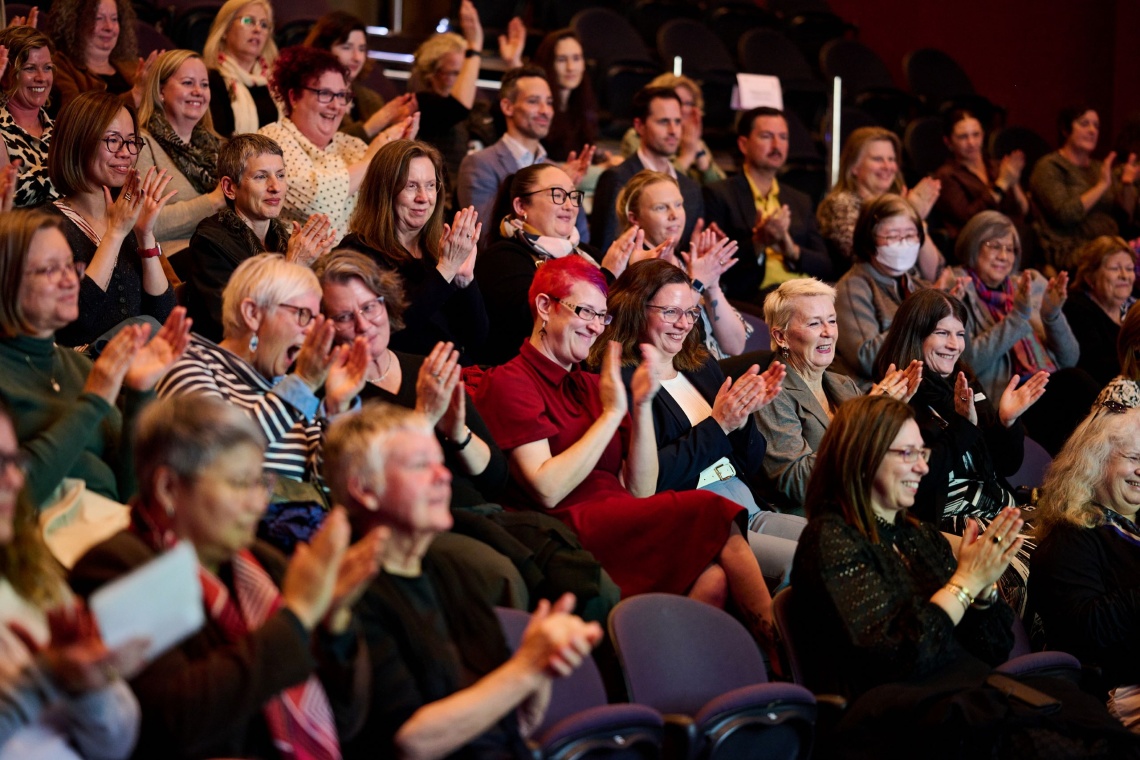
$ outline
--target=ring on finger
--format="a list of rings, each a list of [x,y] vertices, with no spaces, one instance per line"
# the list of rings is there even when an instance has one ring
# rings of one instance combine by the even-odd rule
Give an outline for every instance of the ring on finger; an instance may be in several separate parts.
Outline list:
[[[992,539],[993,543],[997,545],[1001,545],[1004,539],[1004,537],[1000,535],[995,535]]]

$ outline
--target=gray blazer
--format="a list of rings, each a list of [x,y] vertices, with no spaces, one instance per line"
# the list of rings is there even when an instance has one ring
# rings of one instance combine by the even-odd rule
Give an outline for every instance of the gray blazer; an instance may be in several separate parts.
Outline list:
[[[802,514],[807,485],[815,464],[815,452],[829,423],[828,415],[803,379],[789,364],[781,393],[770,403],[760,409],[756,415],[757,424],[768,446],[763,462],[763,471],[775,502],[782,511],[790,511]],[[822,382],[825,393],[836,407],[848,399],[863,395],[851,378],[829,370],[824,374]]]
[[[491,217],[500,186],[506,178],[520,169],[513,154],[501,139],[492,145],[482,150],[468,154],[461,162],[457,181],[457,194],[460,207],[474,206],[478,214],[478,220],[483,225],[479,241],[481,247],[488,244],[491,236],[502,220]],[[576,223],[581,242],[589,242],[588,224],[584,208],[579,210]]]

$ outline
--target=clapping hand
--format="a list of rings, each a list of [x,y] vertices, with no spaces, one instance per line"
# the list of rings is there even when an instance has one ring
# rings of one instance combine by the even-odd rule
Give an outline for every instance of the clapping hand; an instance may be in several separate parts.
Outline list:
[[[906,369],[900,370],[892,363],[888,368],[883,379],[872,387],[868,395],[888,395],[893,398],[908,402],[913,397],[921,382],[923,363],[918,360],[912,360]]]
[[[969,383],[964,373],[960,371],[956,380],[954,390],[954,398],[955,412],[969,420],[971,424],[977,425],[978,419],[974,399],[974,392]]]
[[[425,416],[433,426],[438,428],[452,404],[456,386],[460,385],[462,368],[459,363],[459,353],[451,342],[439,342],[435,346],[421,365],[416,384],[416,411]],[[456,420],[450,418],[451,428],[441,428],[440,432],[454,440],[458,438],[466,419],[458,420],[458,430],[455,429]]]
[[[1050,319],[1059,314],[1067,298],[1068,278],[1068,272],[1063,270],[1061,272],[1048,280],[1040,305],[1040,314],[1043,319]]]
[[[500,57],[508,68],[516,68],[522,65],[522,57],[526,41],[526,27],[522,19],[516,16],[509,20],[506,35],[499,35],[498,42]]]
[[[453,281],[460,287],[466,287],[474,278],[474,268],[477,255],[477,245],[481,232],[482,226],[478,219],[478,213],[472,205],[457,211],[452,225],[444,224],[439,248],[440,252],[437,268],[447,281]]]
[[[580,152],[570,151],[566,161],[562,167],[574,187],[578,186],[584,178],[593,160],[596,150],[595,145],[585,144]]]
[[[632,254],[636,251],[641,251],[644,246],[644,230],[634,223],[612,243],[603,258],[601,266],[616,277],[620,276],[629,265]]]
[[[319,213],[310,215],[303,227],[299,222],[293,221],[291,234],[285,255],[287,261],[304,266],[311,267],[320,257],[329,253],[337,241],[337,230],[331,226],[331,222],[327,215]]]
[[[147,171],[141,182],[137,181],[137,173],[132,197],[128,199],[138,210],[134,228],[140,242],[145,248],[148,237],[153,242],[153,230],[161,210],[172,197],[177,194],[177,190],[165,191],[173,176],[165,170],[160,170],[152,166]],[[122,193],[119,200],[123,200]]]
[[[1009,427],[1031,406],[1039,400],[1044,393],[1049,380],[1049,372],[1039,371],[1032,376],[1019,386],[1020,378],[1017,374],[1012,377],[1003,392],[998,405],[999,418],[1004,426]]]
[[[368,344],[363,336],[357,336],[351,343],[338,346],[334,349],[325,384],[325,407],[327,415],[335,415],[347,411],[364,386],[370,359]]]
[[[941,181],[928,176],[923,178],[912,188],[906,193],[906,197],[916,209],[922,219],[926,219],[933,208],[941,192]]]
[[[134,334],[132,355],[123,382],[131,389],[149,392],[183,354],[189,344],[192,320],[186,316],[186,307],[179,306],[174,308],[164,324],[153,338],[147,341],[151,327],[146,324],[129,326],[123,330],[132,329]]]

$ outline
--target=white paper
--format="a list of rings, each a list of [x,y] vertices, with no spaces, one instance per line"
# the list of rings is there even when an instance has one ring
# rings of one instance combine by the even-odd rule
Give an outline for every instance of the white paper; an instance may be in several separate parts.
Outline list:
[[[205,621],[196,553],[189,542],[183,541],[175,547],[95,592],[89,599],[89,607],[97,622],[105,644],[112,650],[134,638],[145,638],[150,642],[145,658],[149,662],[202,627]]]
[[[742,111],[764,106],[783,110],[782,88],[778,77],[765,75],[737,73],[737,84],[733,91],[732,108]]]

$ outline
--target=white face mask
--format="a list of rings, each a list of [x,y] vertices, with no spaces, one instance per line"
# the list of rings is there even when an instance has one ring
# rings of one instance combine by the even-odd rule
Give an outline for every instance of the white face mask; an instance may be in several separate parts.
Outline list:
[[[911,269],[917,261],[920,245],[917,241],[912,243],[899,241],[886,245],[882,245],[877,247],[875,260],[884,268],[893,272],[905,272]]]

